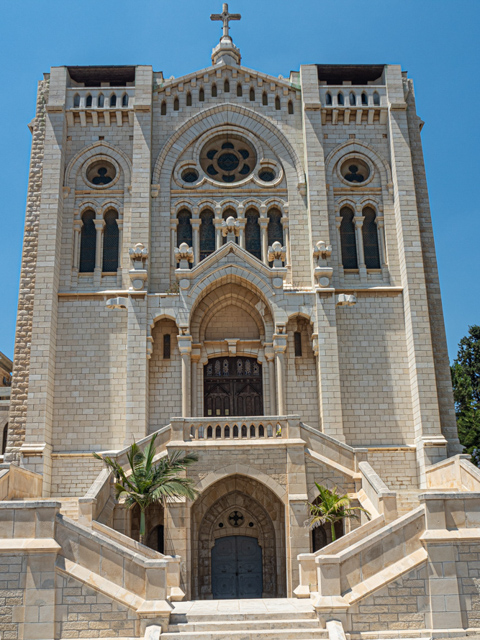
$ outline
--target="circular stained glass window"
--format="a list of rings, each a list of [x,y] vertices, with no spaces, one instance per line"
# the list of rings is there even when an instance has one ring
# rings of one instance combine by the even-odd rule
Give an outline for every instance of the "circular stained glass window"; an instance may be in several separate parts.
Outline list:
[[[116,178],[116,170],[112,163],[102,160],[92,163],[88,168],[86,174],[87,180],[92,184],[99,188],[106,187]]]
[[[370,171],[368,165],[362,160],[358,158],[353,158],[344,162],[341,167],[340,172],[342,176],[345,180],[353,185],[358,185],[366,181],[370,175]]]
[[[197,181],[199,176],[198,172],[196,170],[192,169],[186,169],[182,174],[181,176],[183,181],[187,183],[193,183]]]
[[[274,171],[270,169],[265,169],[259,172],[259,177],[262,181],[267,182],[272,182],[275,178],[276,176]]]
[[[256,160],[256,154],[254,148],[245,140],[239,136],[233,135],[222,135],[208,142],[203,148],[201,152],[200,163],[206,174],[219,182],[226,183],[234,183],[242,180],[254,171]]]

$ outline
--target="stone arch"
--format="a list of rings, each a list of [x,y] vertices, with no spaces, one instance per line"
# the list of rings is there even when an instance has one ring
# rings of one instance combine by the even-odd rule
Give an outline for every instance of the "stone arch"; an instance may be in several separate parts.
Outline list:
[[[76,177],[82,165],[91,158],[98,156],[102,156],[108,159],[110,157],[117,161],[123,172],[126,186],[131,183],[131,162],[127,155],[120,149],[112,145],[105,141],[98,141],[81,150],[71,159],[66,168],[64,185],[72,187]]]
[[[193,598],[212,598],[211,573],[211,551],[217,539],[224,536],[235,535],[249,536],[257,539],[263,553],[263,597],[284,597],[286,592],[285,576],[286,570],[285,535],[285,507],[283,501],[266,485],[251,477],[238,473],[227,477],[208,486],[192,506],[191,520],[192,568],[192,588]],[[228,523],[228,515],[235,509],[243,515],[242,525],[236,527]]]
[[[375,166],[378,170],[380,175],[382,185],[384,189],[389,188],[392,183],[392,176],[390,168],[388,164],[380,154],[371,146],[364,142],[356,140],[349,140],[332,150],[327,157],[325,163],[328,180],[332,184],[333,172],[339,160],[349,153],[360,153],[367,157]]]
[[[152,184],[160,184],[162,171],[167,171],[170,177],[179,156],[187,146],[206,131],[232,122],[237,114],[253,122],[250,128],[246,122],[243,128],[255,131],[260,138],[264,137],[271,139],[272,135],[276,138],[276,143],[271,147],[275,152],[286,164],[291,166],[298,184],[304,184],[304,171],[298,155],[286,137],[276,126],[263,116],[244,106],[230,103],[209,108],[189,119],[169,138],[162,149],[155,163],[152,178]],[[285,150],[288,157],[285,157]]]

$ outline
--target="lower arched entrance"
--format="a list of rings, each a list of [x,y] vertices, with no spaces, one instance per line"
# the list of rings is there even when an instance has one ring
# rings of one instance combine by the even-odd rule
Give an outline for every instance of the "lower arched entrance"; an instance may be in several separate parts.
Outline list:
[[[191,514],[192,576],[192,599],[230,598],[286,597],[285,515],[283,502],[264,484],[252,478],[238,474],[227,477],[210,486],[194,503]]]
[[[211,553],[212,594],[214,599],[228,599],[261,598],[263,591],[263,574],[262,549],[258,543],[258,539],[246,536],[230,536],[217,539]]]

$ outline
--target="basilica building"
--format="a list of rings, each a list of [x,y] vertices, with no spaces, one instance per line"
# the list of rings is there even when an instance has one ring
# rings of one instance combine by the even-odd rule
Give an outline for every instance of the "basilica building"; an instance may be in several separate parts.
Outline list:
[[[213,19],[222,23],[223,33],[207,67],[176,79],[146,66],[54,66],[39,82],[35,116],[30,124],[32,146],[11,396],[0,470],[0,632],[5,639],[132,638],[195,640],[457,637],[480,627],[480,472],[462,452],[457,435],[428,194],[413,82],[397,64],[306,65],[284,77],[245,68],[229,32],[229,21],[241,18],[224,7]],[[148,511],[145,545],[139,543],[139,513],[116,501],[113,475],[92,453],[105,453],[123,465],[132,441],[146,447],[154,435],[157,461],[175,451],[196,452],[199,460],[187,470],[199,494],[195,500],[175,499]],[[338,523],[334,542],[330,526],[309,529],[307,504],[318,496],[315,482],[349,496],[362,517]]]

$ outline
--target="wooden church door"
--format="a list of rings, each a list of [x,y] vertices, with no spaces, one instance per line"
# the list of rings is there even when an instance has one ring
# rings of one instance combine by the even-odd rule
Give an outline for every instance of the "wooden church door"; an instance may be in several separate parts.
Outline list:
[[[204,416],[263,416],[263,397],[262,368],[255,358],[241,357],[225,357],[212,359],[204,366]]]

